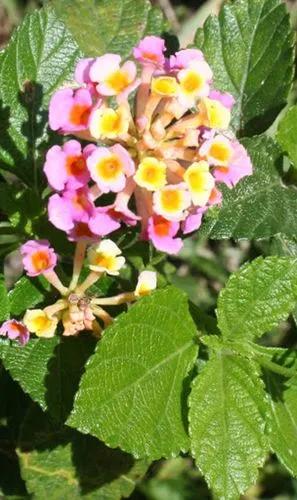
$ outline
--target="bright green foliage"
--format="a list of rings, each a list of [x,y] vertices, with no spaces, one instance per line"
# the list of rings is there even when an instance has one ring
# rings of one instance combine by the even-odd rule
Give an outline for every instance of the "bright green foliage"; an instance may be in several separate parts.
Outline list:
[[[268,425],[268,435],[271,448],[291,473],[295,476],[297,475],[297,458],[296,454],[297,444],[297,377],[296,375],[289,379],[266,369],[264,371],[264,378],[269,396],[269,401],[270,411],[267,415]],[[277,355],[272,359],[276,362],[286,367],[290,367],[296,373],[297,364],[296,359],[296,352],[291,352],[285,349],[278,349]]]
[[[118,450],[111,450],[94,438],[82,435],[75,431],[65,428],[58,428],[38,409],[34,407],[28,411],[21,433],[18,454],[20,459],[22,476],[25,481],[28,490],[36,499],[49,498],[54,500],[67,499],[78,499],[82,497],[86,499],[117,500],[128,497],[134,489],[135,481],[145,473],[147,466],[144,461],[136,461],[130,456]]]
[[[297,106],[292,106],[287,112],[280,122],[278,128],[277,139],[284,152],[286,152],[293,163],[294,167],[297,168]]]
[[[10,343],[5,341],[0,344],[0,356],[5,367],[14,379],[19,382],[22,388],[34,401],[38,402],[43,409],[47,409],[55,419],[64,421],[71,410],[74,396],[86,361],[94,349],[94,340],[88,336],[75,338],[63,338],[56,336],[50,339],[31,339],[29,343],[23,347],[16,342]]]
[[[261,257],[244,266],[237,272],[232,275],[219,297],[217,314],[218,318],[218,325],[225,339],[233,340],[242,339],[248,340],[261,335],[278,325],[280,321],[286,319],[289,314],[295,307],[297,298],[297,260],[288,258],[272,256],[265,259]]]
[[[53,3],[57,13],[65,23],[74,37],[83,53],[89,56],[97,56],[106,53],[116,53],[126,57],[130,54],[133,47],[145,36],[149,34],[159,35],[164,31],[165,25],[161,11],[152,7],[149,0],[54,0]]]
[[[233,128],[242,135],[251,135],[262,132],[270,126],[279,112],[285,104],[293,76],[294,44],[294,37],[283,0],[237,0],[233,2],[227,2],[222,8],[218,17],[210,16],[204,25],[203,29],[198,30],[196,37],[196,45],[204,51],[207,60],[214,72],[214,83],[217,89],[229,92],[236,98],[236,104],[234,109]]]
[[[297,234],[297,190],[292,187],[285,187],[282,182],[277,170],[280,153],[279,149],[271,139],[263,136],[243,141],[252,159],[254,171],[253,175],[245,178],[233,189],[223,188],[223,201],[222,208],[218,211],[217,216],[209,220],[209,234],[212,239],[233,238],[237,240],[244,239],[263,239],[281,233],[291,238]]]
[[[0,321],[2,322],[8,318],[9,316],[9,303],[8,296],[3,275],[0,275]]]
[[[99,343],[95,353],[87,365],[68,424],[102,439],[108,446],[121,448],[137,457],[147,456],[153,459],[174,455],[188,448],[188,439],[183,416],[187,388],[185,380],[196,358],[197,348],[193,342],[196,329],[189,313],[186,297],[178,289],[168,288],[143,299],[131,308],[128,313],[118,317],[114,325],[107,330]]]
[[[53,9],[47,7],[28,15],[18,30],[16,30],[0,60],[0,151],[1,167],[12,171],[27,184],[37,185],[39,177],[39,165],[42,160],[41,144],[48,139],[47,130],[47,115],[46,110],[51,94],[68,79],[72,79],[74,65],[80,54],[77,46],[61,21],[57,19]]]
[[[258,376],[256,364],[223,351],[214,354],[203,370],[195,379],[190,397],[190,408],[189,413],[191,445],[191,449],[196,462],[210,486],[219,498],[233,500],[238,498],[257,479],[258,469],[265,461],[267,450],[266,438],[264,434],[265,393],[261,382]]]

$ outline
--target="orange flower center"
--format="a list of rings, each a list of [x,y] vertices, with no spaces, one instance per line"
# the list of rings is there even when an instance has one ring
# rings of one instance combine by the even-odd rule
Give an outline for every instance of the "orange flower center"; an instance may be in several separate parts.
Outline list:
[[[156,54],[148,52],[143,52],[142,55],[143,58],[150,60],[153,62],[157,62],[158,60],[158,56]]]
[[[90,107],[86,105],[75,104],[71,109],[69,119],[72,124],[75,125],[87,126],[88,121],[90,113]]]
[[[154,229],[156,234],[161,237],[168,236],[170,228],[170,222],[165,219],[161,216],[155,216],[154,219],[153,224],[154,222]]]
[[[49,255],[47,251],[39,250],[41,251],[36,251],[32,256],[32,262],[34,269],[38,272],[46,270],[50,265],[50,260]]]
[[[67,158],[66,165],[66,170],[68,174],[68,175],[77,176],[83,173],[86,169],[86,162],[83,156],[70,156]]]
[[[93,236],[93,234],[86,223],[84,223],[80,222],[76,224],[74,232],[75,233],[75,237],[79,238],[83,237],[87,237],[92,238]]]

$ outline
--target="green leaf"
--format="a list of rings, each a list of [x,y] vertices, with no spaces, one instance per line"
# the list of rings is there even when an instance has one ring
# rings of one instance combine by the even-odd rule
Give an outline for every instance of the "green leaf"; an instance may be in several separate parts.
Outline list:
[[[72,408],[73,401],[85,363],[94,350],[95,340],[87,335],[74,338],[68,338],[56,336],[49,339],[31,339],[26,346],[21,346],[16,342],[10,343],[5,341],[0,344],[0,356],[5,367],[9,372],[14,380],[18,381],[25,392],[45,410],[49,411],[54,418],[59,421],[64,421]]]
[[[9,316],[10,307],[9,306],[9,301],[6,287],[4,277],[3,275],[0,275],[0,322],[2,322],[6,320]]]
[[[17,316],[25,312],[27,309],[32,308],[42,302],[44,299],[46,292],[47,283],[45,279],[39,278],[32,280],[24,276],[18,281],[17,281],[13,289],[9,293],[10,311],[12,316]]]
[[[22,476],[25,481],[28,490],[36,499],[49,498],[56,500],[63,498],[81,499],[118,500],[129,497],[135,486],[136,480],[144,474],[148,465],[143,461],[135,461],[130,455],[123,453],[119,450],[111,450],[92,436],[85,436],[67,428],[56,427],[38,408],[34,407],[27,414],[21,433],[18,454],[20,459]]]
[[[259,336],[277,326],[281,320],[285,320],[296,304],[297,296],[297,260],[291,258],[271,256],[264,259],[260,257],[245,265],[237,272],[231,275],[225,287],[220,294],[218,301],[218,307],[217,314],[219,327],[224,337],[233,340],[244,339],[248,340]]]
[[[237,240],[244,239],[263,239],[281,233],[289,237],[294,237],[297,233],[297,190],[292,187],[285,187],[282,182],[277,170],[280,157],[280,150],[272,140],[264,136],[256,138],[248,139],[243,142],[251,157],[254,169],[253,175],[245,178],[233,189],[222,186],[223,196],[223,204],[216,217],[209,219],[209,236],[213,239],[233,238]]]
[[[46,7],[26,16],[20,27],[16,30],[2,56],[0,60],[0,152],[1,168],[12,171],[27,184],[37,186],[39,178],[39,169],[43,154],[44,143],[48,140],[47,123],[47,107],[51,94],[67,80],[72,79],[74,65],[80,54],[77,46],[63,24],[56,16],[52,8]]]
[[[119,447],[137,457],[147,456],[153,459],[175,455],[181,450],[188,450],[188,439],[183,416],[187,386],[186,378],[195,361],[197,350],[193,340],[196,329],[189,313],[185,294],[171,287],[156,292],[150,296],[142,299],[126,313],[118,317],[113,325],[106,331],[95,352],[88,364],[77,394],[73,411],[67,423],[85,433],[89,433],[104,441],[110,447]]]
[[[161,34],[165,26],[163,16],[160,10],[153,8],[148,0],[97,0],[54,0],[53,3],[56,11],[73,35],[83,53],[87,56],[99,56],[105,53],[118,53],[126,58],[131,52],[133,47],[145,36],[149,34]]]
[[[288,154],[293,163],[295,168],[297,168],[297,143],[296,139],[297,135],[297,104],[289,109],[285,115],[280,122],[278,127],[277,138],[278,142],[282,148],[284,152]]]
[[[189,412],[191,445],[192,453],[198,466],[218,498],[234,500],[240,497],[257,478],[257,470],[265,461],[267,445],[264,433],[265,393],[255,365],[251,361],[231,355],[222,351],[213,356],[202,371],[195,379],[190,397],[190,408]]]
[[[264,378],[269,396],[269,402],[270,410],[267,415],[267,428],[268,436],[271,448],[277,455],[281,462],[285,465],[292,475],[297,476],[297,458],[296,454],[297,438],[297,375],[288,380],[268,370],[264,370]]]
[[[279,112],[285,104],[293,80],[294,64],[294,36],[290,23],[290,19],[282,0],[238,0],[234,2],[227,2],[222,8],[219,16],[210,16],[206,21],[202,30],[198,31],[196,38],[196,45],[204,51],[207,60],[214,72],[214,85],[220,90],[230,92],[236,100],[233,116],[233,124],[234,130],[242,135],[251,135],[262,132],[270,126]]]

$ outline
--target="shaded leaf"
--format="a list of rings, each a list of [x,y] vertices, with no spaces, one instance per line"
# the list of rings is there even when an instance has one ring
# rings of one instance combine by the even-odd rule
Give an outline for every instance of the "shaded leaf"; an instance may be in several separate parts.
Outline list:
[[[295,308],[297,297],[297,260],[291,258],[271,256],[264,259],[260,257],[245,265],[237,272],[232,274],[225,287],[219,295],[217,313],[218,325],[224,337],[235,341],[240,338],[248,340],[262,335],[278,325],[280,321],[286,319],[291,311]]]
[[[238,498],[245,492],[248,487],[256,481],[259,467],[265,462],[267,446],[264,430],[265,393],[255,365],[250,361],[222,352],[215,353],[200,374],[195,379],[190,397],[190,408],[189,412],[191,447],[192,453],[198,466],[212,489],[219,498],[233,500]]]
[[[9,301],[6,287],[4,277],[3,275],[0,275],[0,322],[2,322],[6,320],[9,316],[10,307],[9,306]]]
[[[294,107],[290,108],[280,122],[278,128],[277,139],[284,152],[286,152],[293,163],[295,168],[297,168],[297,143],[296,139],[297,135],[297,106],[292,106]]]
[[[217,88],[231,93],[236,99],[233,117],[233,128],[242,135],[251,135],[262,132],[270,126],[279,112],[284,106],[290,89],[294,70],[294,36],[290,23],[290,19],[282,0],[238,0],[234,2],[226,2],[218,16],[210,16],[206,21],[203,28],[198,31],[196,38],[196,45],[204,51],[206,58],[214,72],[214,83]]]
[[[19,382],[24,391],[45,410],[49,411],[56,420],[65,420],[72,408],[73,400],[86,361],[94,349],[95,340],[86,334],[75,338],[68,338],[56,336],[49,339],[31,339],[27,345],[23,347],[16,342],[3,341],[0,345],[0,356],[5,367],[14,379]]]
[[[52,8],[46,7],[26,16],[23,22],[13,35],[0,60],[0,151],[1,167],[14,173],[27,184],[38,186],[39,172],[42,151],[45,146],[44,142],[48,139],[47,126],[47,107],[51,94],[67,80],[71,79],[75,63],[79,56],[79,49],[61,21],[56,16]]]
[[[269,404],[270,410],[267,415],[267,424],[268,436],[271,448],[277,455],[280,460],[294,476],[297,476],[297,458],[296,454],[297,442],[297,377],[296,375],[289,379],[264,368],[263,373],[267,391],[269,395]],[[273,360],[283,366],[292,368],[297,372],[296,352],[291,354],[289,350],[283,349],[279,349]]]
[[[102,55],[105,53],[117,53],[126,57],[132,52],[132,48],[145,36],[149,34],[161,34],[165,26],[163,16],[160,10],[153,8],[148,0],[97,0],[54,0],[53,3],[56,11],[71,32],[83,52],[87,57]]]
[[[188,448],[188,438],[183,417],[186,393],[185,380],[196,358],[197,348],[193,341],[196,331],[195,326],[189,313],[186,297],[182,292],[170,287],[144,298],[131,308],[128,313],[120,315],[104,335],[88,364],[77,394],[73,411],[67,423],[85,433],[89,433],[104,441],[108,446],[121,448],[137,457],[146,455],[152,459],[174,455]]]
[[[208,233],[211,238],[216,239],[233,238],[237,240],[244,239],[263,239],[280,233],[290,238],[297,234],[297,190],[292,187],[285,187],[282,182],[277,170],[280,154],[279,149],[271,139],[264,136],[243,141],[252,159],[254,170],[253,175],[245,178],[233,189],[222,186],[223,196],[222,209],[216,212],[216,216],[209,219]]]
[[[136,461],[129,455],[117,450],[112,450],[96,439],[89,436],[82,435],[77,432],[65,427],[57,427],[38,408],[34,407],[29,412],[25,420],[21,433],[18,454],[20,458],[22,477],[25,479],[28,491],[36,498],[48,497],[54,500],[65,498],[78,499],[82,497],[87,499],[116,500],[128,497],[132,492],[135,486],[135,481],[145,473],[148,465],[143,461]]]

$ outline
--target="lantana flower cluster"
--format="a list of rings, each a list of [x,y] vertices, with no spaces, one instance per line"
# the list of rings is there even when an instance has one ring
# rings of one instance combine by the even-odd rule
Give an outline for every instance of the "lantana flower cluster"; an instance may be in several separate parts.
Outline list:
[[[52,129],[63,135],[70,134],[76,137],[66,141],[63,146],[54,145],[47,153],[44,170],[51,188],[55,191],[49,198],[48,211],[50,221],[58,228],[66,232],[70,241],[88,240],[93,242],[120,228],[122,223],[130,226],[141,225],[140,238],[150,240],[156,249],[172,254],[178,253],[183,245],[181,236],[199,229],[204,213],[213,205],[221,203],[222,196],[217,184],[224,183],[231,188],[243,177],[252,174],[252,164],[246,151],[229,130],[230,119],[234,100],[231,95],[217,91],[212,84],[213,74],[201,51],[196,49],[182,49],[167,59],[164,40],[154,36],[146,36],[133,51],[133,60],[123,61],[119,54],[106,54],[100,57],[80,60],[75,71],[76,87],[59,89],[52,97],[49,108],[49,124]],[[84,139],[84,145],[77,139]]]
[[[60,298],[54,303],[42,309],[27,310],[22,321],[11,319],[4,322],[0,329],[0,336],[5,336],[12,340],[17,340],[22,346],[29,342],[30,334],[34,334],[38,337],[51,338],[58,332],[58,324],[62,323],[64,336],[76,335],[80,332],[88,330],[97,337],[101,336],[103,328],[109,325],[114,320],[102,306],[111,306],[130,303],[147,294],[156,288],[157,280],[155,272],[147,270],[140,273],[135,290],[110,297],[96,298],[87,293],[89,288],[93,285],[105,274],[117,276],[125,263],[125,258],[121,255],[121,251],[115,243],[107,238],[88,247],[87,254],[89,273],[82,283],[80,277],[85,258],[86,244],[83,240],[77,244],[74,258],[73,273],[69,286],[64,286],[55,270],[58,260],[57,255],[47,240],[30,240],[22,246],[21,251],[24,268],[28,276],[33,277],[42,275],[60,294]]]
[[[133,51],[133,60],[123,61],[118,54],[106,54],[100,57],[79,60],[75,73],[76,86],[63,88],[53,95],[49,107],[49,122],[51,129],[63,135],[72,135],[61,145],[54,145],[47,151],[44,172],[52,191],[48,203],[48,213],[50,221],[76,243],[72,279],[67,287],[61,282],[56,272],[57,256],[48,241],[28,241],[21,248],[24,268],[30,277],[41,275],[60,293],[60,298],[53,304],[41,309],[27,310],[22,322],[11,318],[0,327],[0,334],[25,344],[32,333],[39,337],[53,337],[60,322],[63,326],[63,335],[74,335],[88,329],[100,337],[103,328],[111,323],[113,317],[102,307],[132,302],[156,288],[156,272],[142,271],[135,290],[112,297],[99,298],[91,296],[88,291],[105,273],[116,276],[126,261],[117,245],[105,237],[123,226],[140,226],[140,238],[150,241],[156,249],[172,254],[178,253],[183,245],[182,236],[200,228],[203,216],[210,207],[221,203],[222,197],[218,184],[224,183],[231,189],[243,177],[252,174],[252,164],[246,151],[229,130],[232,109],[235,102],[230,94],[220,92],[213,87],[213,74],[201,51],[196,49],[181,50],[167,58],[164,40],[154,36],[146,36]],[[80,278],[87,251],[89,273],[83,282]]]

